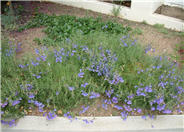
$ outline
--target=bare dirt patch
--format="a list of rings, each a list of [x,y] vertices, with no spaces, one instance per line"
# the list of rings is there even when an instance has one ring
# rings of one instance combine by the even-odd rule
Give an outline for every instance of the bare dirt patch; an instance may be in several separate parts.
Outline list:
[[[88,112],[85,112],[79,115],[82,116],[87,116],[91,117],[96,116],[116,116],[120,115],[120,111],[119,111],[115,109],[114,109],[112,104],[108,104],[107,107],[107,109],[104,109],[106,108],[101,106],[105,103],[104,102],[103,103],[104,99],[102,96],[101,98],[95,99],[93,103],[89,105],[89,107],[87,111]],[[83,110],[82,107],[82,106],[86,107],[88,106],[81,105],[80,106],[72,110],[73,113],[77,115]]]
[[[34,41],[34,40],[37,36],[37,38],[42,38],[46,35],[42,32],[43,28],[31,28],[33,29],[29,29],[22,32],[16,32],[10,33],[10,40],[14,41],[18,44],[19,43],[21,44],[20,48],[22,49],[18,52],[17,53],[17,58],[23,57],[22,56],[26,53],[32,53],[34,52],[34,48],[38,47],[38,46]]]
[[[177,7],[173,7],[165,5],[160,6],[158,9],[157,9],[155,13],[156,13],[168,16],[176,18],[183,20],[184,20],[184,9]]]

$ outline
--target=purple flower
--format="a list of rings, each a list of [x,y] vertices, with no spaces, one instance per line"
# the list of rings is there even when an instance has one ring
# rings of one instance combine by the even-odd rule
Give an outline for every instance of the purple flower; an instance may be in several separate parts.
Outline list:
[[[164,98],[162,97],[156,100],[157,104],[159,104],[159,105],[163,103],[164,102]]]
[[[1,104],[2,109],[3,108],[9,103],[7,102],[3,102],[5,103]]]
[[[84,96],[88,96],[88,93],[85,93],[82,89],[82,95]]]
[[[132,108],[130,106],[126,106],[126,104],[124,107],[126,111],[130,112],[131,110],[132,112]]]
[[[151,107],[151,110],[154,111],[155,109],[155,107]]]
[[[56,64],[58,62],[62,62],[62,56],[58,56],[60,57],[56,57]]]
[[[79,116],[80,115],[86,112],[89,108],[89,106],[86,107],[82,106],[83,110],[79,112]]]
[[[30,94],[29,97],[31,99],[35,97],[34,94]]]
[[[81,84],[81,87],[85,87],[84,88],[89,84],[87,83],[83,84]]]
[[[47,115],[47,119],[50,120],[51,120],[57,117],[58,116],[54,113],[49,112]]]
[[[165,104],[161,105],[163,106],[158,105],[157,108],[157,110],[161,111],[164,110],[165,106]]]
[[[118,103],[118,98],[117,97],[113,97],[112,100],[113,103]]]
[[[124,46],[127,47],[128,46],[127,43],[124,43]]]
[[[172,113],[172,111],[168,109],[166,110],[164,110],[163,113],[168,114]]]
[[[40,57],[37,57],[36,59],[37,61],[41,61]]]
[[[4,111],[1,111],[1,115],[5,114],[4,113]]]
[[[14,102],[13,100],[12,106],[14,106],[20,103],[20,101],[19,100],[15,100]]]
[[[39,54],[39,51],[36,47],[35,49],[35,53],[38,54]]]
[[[83,78],[84,74],[84,72],[80,72],[78,75],[78,77]]]
[[[152,91],[151,87],[146,86],[145,88],[145,92],[149,92],[148,93],[152,92]]]
[[[30,84],[26,84],[27,88],[27,90],[30,90],[34,87]]]
[[[93,123],[93,120],[88,121],[87,119],[83,119],[83,121],[87,124]]]
[[[122,112],[121,113],[121,117],[124,119],[122,120],[126,120],[128,115],[128,113],[124,111]]]
[[[102,109],[103,107],[106,111],[107,109],[107,104],[102,104]]]
[[[28,103],[34,103],[34,101],[32,100],[28,100]]]
[[[122,110],[124,109],[120,106],[116,105],[114,105],[114,109],[115,108],[118,110]]]
[[[35,77],[38,79],[42,77],[39,75]]]
[[[91,99],[100,97],[100,94],[99,93],[91,92],[89,99],[90,98]]]
[[[32,61],[32,65],[35,66],[39,65],[39,63],[37,62]]]
[[[57,90],[56,95],[59,95],[59,91],[58,92]]]
[[[150,119],[151,118],[152,120],[155,119],[155,115],[148,115]]]
[[[142,119],[145,119],[146,121],[146,116],[144,115],[143,114]]]
[[[44,62],[45,61],[46,61],[47,56],[42,56],[44,55],[40,56]]]
[[[24,68],[25,66],[21,64],[19,66],[20,68]]]
[[[80,46],[82,47],[82,51],[87,51],[88,49],[88,47],[86,46]]]
[[[128,99],[127,104],[132,104],[132,102],[133,101],[129,100]]]
[[[41,107],[39,107],[39,112],[44,112],[43,108]]]
[[[138,113],[141,113],[142,111],[139,107],[137,110]]]
[[[110,98],[112,93],[115,91],[112,89],[110,90],[106,91],[108,90],[105,91],[106,95]]]
[[[72,91],[76,88],[73,87],[70,87],[69,85],[68,89],[71,91]]]

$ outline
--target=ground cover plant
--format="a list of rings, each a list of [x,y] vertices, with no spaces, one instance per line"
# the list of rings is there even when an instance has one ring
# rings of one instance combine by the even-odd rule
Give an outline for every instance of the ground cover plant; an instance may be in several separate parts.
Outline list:
[[[65,39],[70,37],[77,33],[81,33],[84,35],[97,31],[102,31],[106,33],[126,34],[132,29],[129,27],[123,27],[122,25],[111,21],[103,22],[101,18],[99,17],[95,19],[91,17],[87,17],[79,18],[74,16],[64,15],[60,16],[52,15],[50,17],[50,15],[38,13],[35,16],[30,22],[23,26],[19,28],[19,32],[20,31],[30,28],[44,26],[47,28],[43,31],[48,35],[45,39],[47,41],[51,41],[58,42],[65,40]]]
[[[35,49],[34,55],[26,55],[20,60],[16,60],[16,53],[21,52],[21,47],[9,41],[5,38],[2,40],[1,63],[2,67],[1,96],[1,122],[4,124],[14,125],[16,119],[25,115],[27,111],[37,109],[39,113],[46,117],[49,120],[53,119],[58,116],[65,116],[71,120],[76,119],[75,116],[85,113],[90,107],[91,102],[98,98],[103,98],[103,103],[100,105],[107,111],[110,105],[119,111],[123,120],[125,120],[131,115],[142,115],[144,119],[147,116],[154,118],[158,114],[171,114],[175,111],[182,113],[184,103],[183,92],[184,80],[183,69],[178,69],[177,63],[169,60],[167,56],[150,56],[146,53],[151,52],[151,47],[144,48],[128,34],[129,28],[125,28],[117,24],[111,23],[100,22],[94,25],[98,19],[86,18],[79,18],[68,16],[50,16],[42,14],[34,19],[22,28],[23,29],[39,26],[45,26],[45,31],[48,35],[46,39],[50,41],[40,40],[40,48]],[[74,114],[70,111],[81,104],[83,104],[80,112]],[[82,120],[87,123],[92,123],[92,120]],[[79,23],[84,24],[81,28]],[[75,25],[76,20],[80,22]],[[65,27],[63,30],[63,25],[68,25]]]

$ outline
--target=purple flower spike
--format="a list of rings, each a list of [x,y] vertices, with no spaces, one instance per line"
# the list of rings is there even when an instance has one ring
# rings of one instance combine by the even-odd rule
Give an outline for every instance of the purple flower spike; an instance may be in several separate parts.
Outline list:
[[[19,100],[15,100],[14,102],[13,100],[12,106],[14,106],[20,103],[20,101]]]
[[[166,110],[164,110],[163,113],[168,114],[172,113],[172,111],[168,109]]]
[[[118,103],[118,98],[117,97],[113,97],[112,100],[113,103]]]
[[[100,97],[100,94],[98,93],[92,92],[89,98],[91,99]]]
[[[34,94],[30,94],[29,97],[31,99],[35,97]]]
[[[50,120],[51,120],[57,117],[58,116],[54,113],[49,112],[47,115],[47,119]]]
[[[86,112],[89,108],[89,106],[85,107],[83,105],[83,110],[79,112],[79,116],[80,115]]]
[[[114,105],[114,109],[115,108],[118,110],[122,110],[124,109],[120,106],[116,105]]]

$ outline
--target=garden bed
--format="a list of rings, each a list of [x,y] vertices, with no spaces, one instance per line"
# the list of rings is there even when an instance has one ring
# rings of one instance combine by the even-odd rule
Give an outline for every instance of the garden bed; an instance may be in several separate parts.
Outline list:
[[[155,12],[156,13],[167,16],[173,17],[179,19],[184,20],[184,9],[177,7],[173,7],[165,5],[163,5],[159,7]]]
[[[78,17],[67,15],[51,15],[37,12],[32,20],[19,28],[20,33],[36,28],[42,27],[45,34],[40,37],[32,38],[37,46],[34,53],[28,55],[24,53],[24,57],[19,57],[22,59],[16,59],[17,54],[23,51],[21,45],[10,41],[5,37],[2,41],[2,94],[1,98],[2,116],[2,124],[14,125],[14,120],[8,121],[5,119],[12,118],[16,119],[25,115],[44,115],[49,121],[59,116],[64,116],[70,120],[75,118],[75,116],[113,116],[120,115],[123,120],[127,120],[129,116],[140,115],[144,118],[148,117],[153,119],[160,114],[182,114],[183,106],[183,70],[178,68],[177,63],[172,60],[168,60],[168,56],[150,56],[146,53],[153,53],[154,51],[151,46],[143,47],[132,36],[132,28],[123,25],[113,21],[104,21],[100,18],[82,17]],[[85,120],[84,122],[88,123],[91,121]]]

